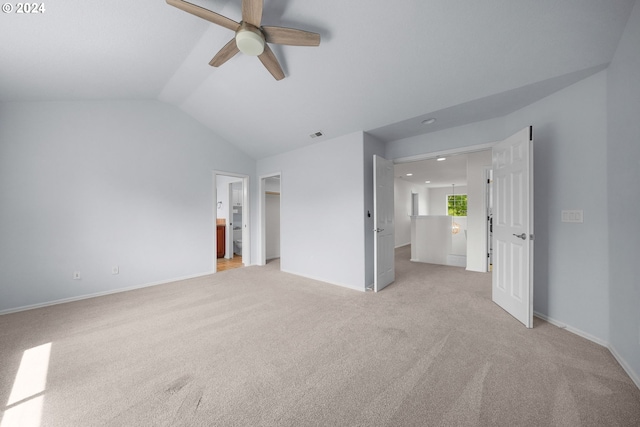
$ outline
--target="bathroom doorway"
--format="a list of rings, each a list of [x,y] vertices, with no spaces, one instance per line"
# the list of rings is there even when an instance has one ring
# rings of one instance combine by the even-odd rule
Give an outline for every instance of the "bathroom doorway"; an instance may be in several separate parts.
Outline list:
[[[214,271],[221,271],[243,267],[250,264],[249,227],[248,184],[249,176],[223,172],[214,172],[214,194],[215,206],[214,210],[215,230],[213,236],[214,258],[213,256]]]

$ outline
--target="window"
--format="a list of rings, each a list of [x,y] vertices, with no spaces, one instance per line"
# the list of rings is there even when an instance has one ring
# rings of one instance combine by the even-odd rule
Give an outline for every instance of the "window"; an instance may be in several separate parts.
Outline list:
[[[457,194],[453,195],[449,194],[451,195],[447,195],[447,215],[454,216],[467,216],[467,194]]]

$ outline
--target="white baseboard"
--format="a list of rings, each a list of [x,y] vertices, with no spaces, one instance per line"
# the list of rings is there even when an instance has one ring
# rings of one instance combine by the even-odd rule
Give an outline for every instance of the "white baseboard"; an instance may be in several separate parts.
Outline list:
[[[539,318],[548,322],[562,329],[566,329],[566,330],[584,338],[595,343],[604,347],[608,347],[608,342],[601,339],[583,331],[566,324],[541,313],[534,311],[534,315]]]
[[[564,323],[537,312],[533,312],[535,316],[552,324],[593,342],[606,348],[607,348],[612,355],[638,388],[640,390],[640,375],[634,371],[631,367],[612,345],[605,341],[585,332]]]
[[[640,388],[640,375],[633,370],[626,361],[617,351],[613,345],[608,345],[607,347],[613,356],[629,376],[639,390]]]
[[[286,273],[291,274],[309,279],[325,283],[336,286],[339,286],[345,288],[362,292],[366,291],[365,287],[361,288],[341,283],[336,282],[332,282],[325,279],[316,277],[287,270],[280,269],[281,271]]]
[[[124,288],[120,288],[112,290],[62,299],[24,306],[2,310],[0,311],[0,315],[9,314],[34,309],[46,307],[71,302],[113,294],[123,292],[154,286],[161,285],[173,282],[190,279],[207,276],[215,273],[211,272],[208,272],[176,278],[154,282]]]

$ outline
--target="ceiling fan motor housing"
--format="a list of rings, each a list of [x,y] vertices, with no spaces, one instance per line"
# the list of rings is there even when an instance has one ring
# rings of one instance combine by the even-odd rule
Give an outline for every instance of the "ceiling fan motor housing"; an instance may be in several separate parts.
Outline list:
[[[243,22],[235,37],[237,47],[242,53],[253,56],[261,55],[264,51],[265,41],[263,34],[259,29],[249,24]]]

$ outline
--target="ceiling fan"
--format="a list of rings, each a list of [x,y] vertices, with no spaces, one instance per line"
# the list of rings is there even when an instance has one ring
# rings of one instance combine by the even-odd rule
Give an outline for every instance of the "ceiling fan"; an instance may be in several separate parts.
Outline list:
[[[258,57],[263,64],[276,80],[280,80],[285,77],[279,62],[267,43],[300,46],[320,46],[320,34],[291,28],[268,26],[261,26],[263,6],[263,0],[242,0],[242,21],[238,22],[204,8],[182,0],[165,0],[168,4],[233,31],[237,34],[214,56],[209,65],[219,67],[239,52]]]

